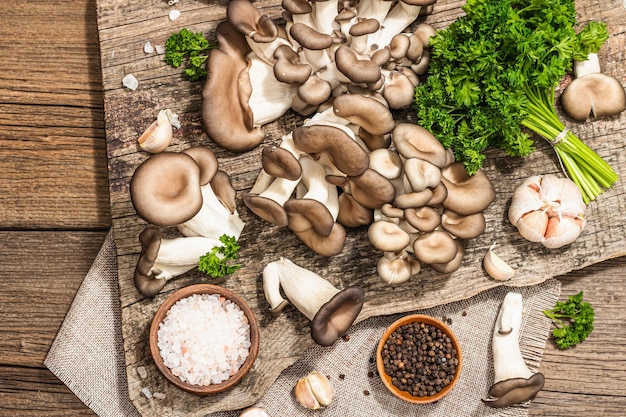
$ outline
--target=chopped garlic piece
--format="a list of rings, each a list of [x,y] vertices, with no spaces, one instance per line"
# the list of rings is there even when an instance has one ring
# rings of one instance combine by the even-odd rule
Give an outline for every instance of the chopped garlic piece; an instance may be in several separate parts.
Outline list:
[[[172,21],[177,19],[180,15],[181,14],[179,10],[174,10],[176,9],[169,11],[169,19],[172,20]]]

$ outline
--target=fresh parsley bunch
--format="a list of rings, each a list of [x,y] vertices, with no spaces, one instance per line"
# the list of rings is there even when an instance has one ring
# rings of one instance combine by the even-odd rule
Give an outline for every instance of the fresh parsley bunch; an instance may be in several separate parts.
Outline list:
[[[552,320],[556,327],[552,332],[552,334],[558,347],[562,349],[566,349],[580,343],[586,339],[593,329],[594,317],[594,310],[590,303],[583,301],[583,290],[577,294],[570,296],[567,301],[558,301],[553,309],[542,311],[546,316]]]
[[[554,109],[554,89],[573,66],[573,60],[586,60],[589,53],[598,51],[609,35],[605,23],[589,22],[580,32],[576,32],[576,13],[573,0],[468,0],[463,7],[465,14],[432,38],[431,60],[427,80],[416,88],[415,101],[419,124],[431,131],[446,148],[451,148],[457,160],[463,162],[469,174],[475,173],[483,164],[485,150],[490,147],[498,148],[513,156],[527,156],[535,149],[533,140],[523,126],[535,132],[551,142],[570,178],[581,188],[585,202],[591,201],[617,180],[617,175],[609,165],[572,133],[566,130]]]
[[[204,64],[208,58],[208,50],[216,48],[216,44],[211,43],[205,38],[201,32],[194,33],[184,27],[178,32],[172,34],[167,40],[165,44],[165,62],[178,69],[182,64],[186,62],[186,66],[184,70],[185,75],[192,81],[196,81],[207,76],[207,71]]]
[[[232,274],[242,266],[238,264],[229,264],[229,261],[238,259],[238,254],[240,247],[235,237],[224,234],[219,239],[223,245],[215,247],[204,255],[199,258],[198,269],[210,276],[216,278]]]

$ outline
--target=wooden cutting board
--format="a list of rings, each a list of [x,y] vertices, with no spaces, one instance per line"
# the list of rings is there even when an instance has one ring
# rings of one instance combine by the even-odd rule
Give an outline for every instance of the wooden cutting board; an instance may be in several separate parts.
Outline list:
[[[138,149],[136,140],[162,109],[169,108],[180,116],[182,127],[176,131],[170,150],[175,151],[200,144],[211,148],[217,155],[222,169],[229,173],[238,193],[251,187],[260,169],[260,148],[239,155],[218,148],[201,129],[200,112],[202,83],[185,81],[181,72],[165,64],[161,55],[144,53],[144,44],[163,45],[170,34],[184,27],[213,39],[216,24],[225,18],[225,2],[209,0],[182,0],[175,6],[182,14],[175,22],[167,18],[171,8],[164,0],[97,0],[98,25],[104,91],[111,207],[117,252],[124,346],[130,398],[142,415],[149,416],[201,416],[210,412],[239,409],[256,402],[284,369],[296,361],[311,344],[307,319],[294,309],[289,307],[278,319],[271,316],[262,292],[261,271],[268,262],[284,257],[323,276],[338,287],[361,286],[366,292],[366,303],[358,320],[433,306],[466,298],[501,284],[489,278],[482,269],[481,260],[492,242],[498,241],[498,254],[517,270],[515,278],[505,284],[512,286],[528,286],[604,260],[626,254],[626,206],[624,183],[622,179],[588,208],[588,224],[581,237],[567,248],[550,250],[523,240],[508,222],[506,214],[513,189],[529,175],[560,172],[558,162],[548,142],[538,140],[536,153],[525,159],[507,157],[496,151],[490,153],[484,169],[496,188],[497,200],[486,210],[487,230],[483,236],[468,242],[464,263],[459,270],[449,275],[437,274],[427,267],[405,284],[390,287],[376,276],[376,263],[380,255],[368,242],[365,228],[350,230],[343,253],[331,258],[321,257],[309,250],[287,230],[269,225],[252,214],[239,199],[238,210],[246,225],[240,240],[242,268],[233,276],[213,282],[231,289],[243,296],[254,311],[261,326],[261,344],[258,358],[251,372],[238,386],[223,394],[201,398],[179,390],[165,380],[155,368],[148,349],[148,330],[153,315],[166,296],[178,288],[208,280],[195,271],[169,282],[162,293],[153,299],[143,299],[133,285],[133,273],[140,249],[137,236],[147,224],[136,216],[129,197],[128,184],[135,169],[148,155]],[[626,85],[626,14],[621,0],[611,0],[600,7],[590,0],[576,2],[581,22],[594,19],[607,22],[612,36],[599,54],[604,72]],[[615,168],[622,178],[626,177],[624,138],[626,134],[626,113],[618,117],[567,125]],[[437,28],[444,27],[461,14],[459,1],[439,0],[427,21]],[[275,143],[286,133],[302,122],[302,117],[289,113],[265,128],[267,143]],[[261,12],[276,19],[280,14],[279,0],[254,2]],[[122,78],[131,73],[140,81],[136,92],[122,87]],[[144,387],[167,394],[164,400],[147,399],[140,391]],[[416,121],[410,110],[397,114],[398,121]],[[142,380],[135,371],[141,365],[148,369],[148,378]]]

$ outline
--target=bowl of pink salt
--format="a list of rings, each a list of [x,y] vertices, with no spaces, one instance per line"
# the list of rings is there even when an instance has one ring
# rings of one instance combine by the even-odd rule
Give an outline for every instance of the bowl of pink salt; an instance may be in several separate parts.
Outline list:
[[[156,366],[168,381],[185,391],[199,395],[208,395],[222,392],[238,384],[250,370],[257,356],[259,347],[259,332],[258,325],[251,309],[241,297],[232,291],[220,286],[209,284],[198,284],[185,287],[175,292],[166,299],[156,312],[151,324],[149,338],[150,351]]]

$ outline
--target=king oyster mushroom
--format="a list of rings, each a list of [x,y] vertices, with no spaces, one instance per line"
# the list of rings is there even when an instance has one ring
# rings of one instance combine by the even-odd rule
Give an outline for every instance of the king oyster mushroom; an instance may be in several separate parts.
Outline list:
[[[486,405],[495,408],[505,407],[524,402],[534,397],[543,387],[545,379],[542,373],[533,373],[526,364],[520,349],[519,340],[522,322],[522,295],[517,292],[508,292],[503,301],[494,328],[492,345],[495,376],[493,385],[489,389],[489,398],[482,400]]]
[[[311,336],[316,343],[323,346],[329,346],[335,343],[337,339],[344,335],[357,318],[362,308],[364,301],[364,292],[361,288],[349,287],[342,290],[337,289],[329,282],[317,274],[294,263],[288,259],[282,258],[279,260],[268,263],[263,270],[263,286],[265,297],[273,311],[280,311],[287,303],[280,293],[281,287],[290,302],[311,321]]]

